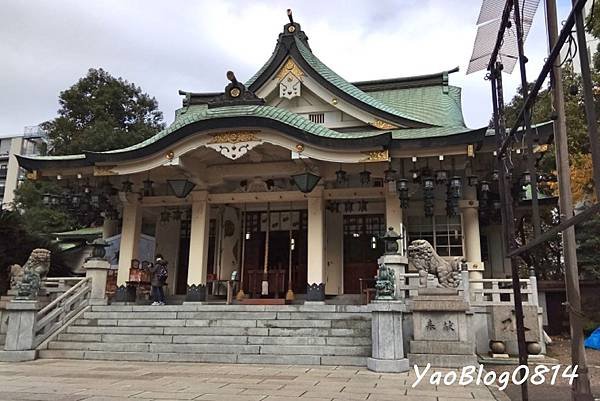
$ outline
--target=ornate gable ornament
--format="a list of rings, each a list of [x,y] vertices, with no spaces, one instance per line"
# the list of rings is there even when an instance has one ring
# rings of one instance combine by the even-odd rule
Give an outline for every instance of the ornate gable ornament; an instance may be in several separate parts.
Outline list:
[[[209,140],[206,146],[218,152],[222,155],[232,160],[237,160],[256,146],[261,144],[262,140],[257,135],[258,131],[244,130],[246,131],[229,131],[212,134],[212,139]]]
[[[303,71],[298,67],[292,58],[288,58],[287,60],[276,75],[276,78],[279,82],[279,89],[280,97],[290,99],[301,96],[302,78],[303,80],[304,75]]]
[[[235,75],[232,71],[228,71],[226,75],[230,83],[225,88],[224,93],[208,102],[208,108],[224,107],[228,106],[245,105],[261,105],[265,103],[264,99],[257,97],[254,93],[250,91],[240,82],[236,79]]]

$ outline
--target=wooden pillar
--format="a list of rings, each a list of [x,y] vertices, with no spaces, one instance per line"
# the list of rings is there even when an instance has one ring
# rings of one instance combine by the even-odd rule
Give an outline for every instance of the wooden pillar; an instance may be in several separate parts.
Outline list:
[[[308,256],[307,289],[306,300],[310,302],[323,302],[325,298],[325,227],[323,190],[323,186],[317,186],[312,192],[308,194]]]
[[[132,201],[124,203],[120,244],[117,284],[119,286],[125,285],[129,278],[129,270],[131,266],[131,261],[138,258],[140,237],[141,233],[142,217],[142,211],[141,207],[137,201]]]
[[[206,289],[209,239],[210,206],[207,201],[207,191],[199,191],[193,193],[190,240],[190,246],[188,267],[187,290],[186,302],[201,302],[206,300]]]
[[[480,233],[478,209],[478,201],[474,199],[466,199],[460,201],[459,205],[462,213],[463,233],[465,248],[465,258],[467,262],[469,274],[469,279],[471,284],[471,288],[482,288],[482,283],[475,283],[472,281],[483,279],[484,264],[481,259],[481,252]]]
[[[402,235],[403,227],[403,211],[400,205],[400,201],[396,189],[396,181],[391,182],[387,183],[388,189],[385,194],[385,208],[386,226],[387,228],[391,227],[398,233]],[[404,246],[400,246],[400,252],[403,256],[404,252]]]

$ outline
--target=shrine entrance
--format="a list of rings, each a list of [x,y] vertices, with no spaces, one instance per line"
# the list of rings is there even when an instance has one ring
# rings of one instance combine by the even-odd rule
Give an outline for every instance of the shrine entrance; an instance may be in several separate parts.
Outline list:
[[[278,210],[276,211],[254,211],[245,213],[245,228],[243,232],[243,253],[242,258],[243,268],[242,289],[252,298],[284,298],[287,291],[290,287],[297,294],[306,292],[307,272],[307,210]],[[263,288],[263,282],[266,278],[268,285],[266,293]]]
[[[360,283],[361,279],[369,285],[368,280],[373,280],[378,270],[377,259],[383,254],[383,244],[381,238],[386,231],[384,214],[365,214],[363,215],[345,215],[343,222],[344,241],[343,239],[344,265],[343,276],[344,294],[360,294]]]

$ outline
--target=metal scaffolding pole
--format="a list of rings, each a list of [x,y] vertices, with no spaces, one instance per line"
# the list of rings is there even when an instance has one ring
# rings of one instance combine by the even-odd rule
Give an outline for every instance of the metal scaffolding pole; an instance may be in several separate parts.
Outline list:
[[[516,248],[512,195],[510,189],[510,172],[507,165],[505,156],[498,159],[500,177],[499,180],[499,189],[501,196],[501,206],[502,232],[505,244],[504,255],[508,255],[512,250]],[[514,296],[514,305],[518,344],[519,360],[519,365],[527,365],[528,361],[525,338],[524,317],[522,302],[522,296],[518,268],[518,262],[516,257],[511,257],[510,260],[512,280],[512,284]],[[505,137],[504,106],[502,79],[502,64],[497,62],[489,73],[492,89],[493,113],[494,126],[497,146],[499,150]],[[521,387],[522,401],[528,401],[528,391],[527,380],[523,380]],[[520,370],[520,377],[524,373]]]
[[[524,115],[525,131],[527,150],[526,158],[527,162],[527,168],[531,176],[531,180],[530,184],[532,197],[532,220],[535,237],[541,236],[541,228],[538,197],[537,176],[533,152],[533,136],[531,128],[531,111],[527,109]],[[519,0],[514,0],[513,4],[514,10],[514,18],[517,36],[517,44],[519,56],[519,62],[521,83],[523,96],[523,100],[527,97],[529,92],[526,71],[526,64],[528,60],[524,54],[523,39],[524,33],[521,18],[521,13],[519,5]]]
[[[577,372],[579,376],[574,380],[572,388],[572,401],[594,401],[591,391],[583,342],[581,303],[577,262],[575,233],[574,226],[572,225],[562,232],[568,310],[570,319],[572,364],[578,366]],[[554,137],[559,193],[560,221],[566,221],[573,216],[573,209],[568,152],[566,119],[562,78],[560,67],[560,60],[555,59],[552,65],[551,76],[552,96],[553,106],[557,117],[554,127]],[[557,13],[555,0],[546,0],[546,13],[549,45],[552,49],[558,41]]]

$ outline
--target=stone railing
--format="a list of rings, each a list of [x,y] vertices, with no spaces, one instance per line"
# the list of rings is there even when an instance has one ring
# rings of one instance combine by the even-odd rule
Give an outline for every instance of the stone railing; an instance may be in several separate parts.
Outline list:
[[[87,277],[68,280],[71,282],[78,282],[49,304],[37,312],[35,316],[34,335],[33,347],[37,347],[39,345],[88,305],[88,301],[91,291],[91,278]]]
[[[475,306],[500,305],[514,305],[514,294],[513,290],[512,279],[482,279],[478,280],[471,280],[470,297],[471,304]],[[537,280],[535,276],[532,276],[528,279],[520,279],[521,291],[523,298],[523,303],[525,304],[538,306]]]
[[[66,292],[72,287],[77,284],[82,280],[82,277],[47,277],[42,281],[42,285],[43,293],[49,296],[50,302]]]

